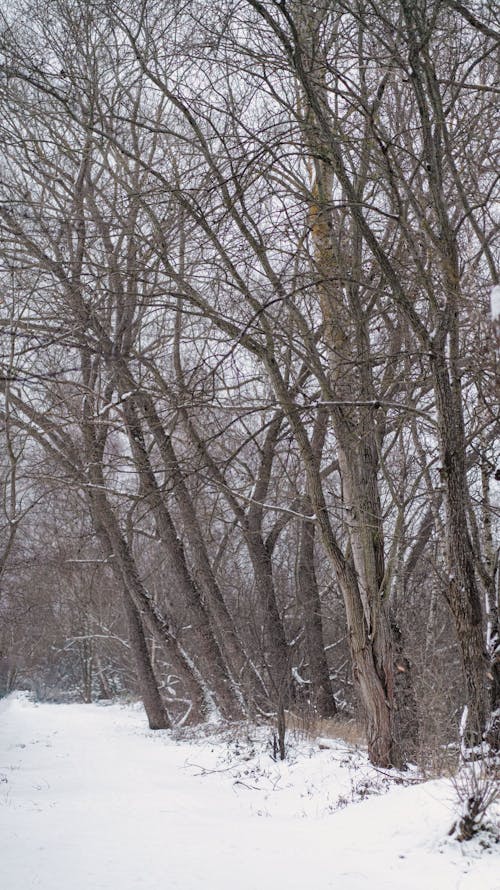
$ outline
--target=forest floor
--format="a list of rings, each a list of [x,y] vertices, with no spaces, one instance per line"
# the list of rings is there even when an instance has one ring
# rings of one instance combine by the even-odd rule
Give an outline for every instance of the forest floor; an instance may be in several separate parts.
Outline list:
[[[291,736],[288,761],[274,762],[267,728],[239,727],[239,732],[212,729],[194,733],[149,732],[142,710],[128,706],[34,704],[20,693],[0,701],[0,883],[3,890],[157,890],[328,890],[500,890],[500,843],[490,843],[487,835],[462,844],[447,835],[456,811],[453,786],[445,779],[419,782],[413,774],[391,777],[368,766],[365,753],[341,741],[330,741],[327,748],[296,734]]]

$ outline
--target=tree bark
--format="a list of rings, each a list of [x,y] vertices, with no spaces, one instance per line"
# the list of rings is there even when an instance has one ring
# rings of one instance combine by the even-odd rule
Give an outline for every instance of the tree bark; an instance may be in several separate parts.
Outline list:
[[[301,524],[298,565],[297,570],[297,594],[302,612],[312,694],[312,701],[319,715],[327,718],[335,716],[337,709],[332,689],[324,642],[320,600],[315,568],[315,520],[303,519]],[[312,506],[310,498],[305,498],[303,504],[304,513],[312,515]]]
[[[165,472],[180,511],[197,581],[205,594],[205,600],[212,617],[212,623],[215,635],[246,704],[252,704],[265,699],[267,694],[243,646],[225,602],[213,571],[194,505],[180,466],[171,440],[165,431],[152,401],[148,394],[142,393],[137,397],[161,456]]]
[[[123,604],[127,620],[129,639],[135,662],[136,670],[140,693],[148,719],[149,726],[152,730],[169,728],[170,724],[154,673],[140,616],[137,609],[128,593],[124,591]]]
[[[189,571],[183,546],[178,536],[151,466],[138,417],[130,398],[124,400],[124,411],[132,452],[143,491],[152,508],[158,532],[169,558],[169,569],[173,576],[177,591],[182,597],[188,608],[190,619],[190,636],[194,652],[193,661],[198,664],[199,672],[207,677],[213,686],[215,698],[224,717],[231,718],[242,716],[242,702],[213,633],[210,620],[202,601],[201,595]]]
[[[288,698],[290,689],[289,658],[287,640],[278,606],[273,576],[272,554],[267,546],[262,533],[262,499],[266,496],[272,451],[270,447],[271,435],[267,440],[267,445],[258,475],[258,484],[255,489],[253,509],[244,512],[237,500],[225,483],[223,476],[189,417],[184,413],[187,431],[191,438],[215,483],[226,498],[239,524],[252,565],[255,587],[264,618],[267,648],[263,655],[271,689],[265,694],[275,702],[276,696]]]
[[[485,644],[481,599],[475,571],[475,560],[467,520],[468,489],[466,476],[465,443],[461,398],[457,396],[449,379],[445,355],[436,351],[431,357],[438,417],[443,479],[445,488],[446,530],[449,578],[445,595],[453,618],[461,655],[468,712],[467,735],[469,743],[475,744],[480,740],[485,729],[490,711],[486,681],[488,662]]]

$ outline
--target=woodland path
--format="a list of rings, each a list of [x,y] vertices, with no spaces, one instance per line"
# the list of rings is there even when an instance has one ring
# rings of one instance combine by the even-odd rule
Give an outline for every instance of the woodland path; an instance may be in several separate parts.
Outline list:
[[[0,701],[0,884],[3,890],[154,890],[334,890],[475,890],[500,890],[500,878],[495,877],[500,858],[495,854],[480,860],[468,859],[455,847],[442,846],[440,833],[451,819],[446,804],[439,799],[439,782],[411,788],[396,788],[386,794],[316,818],[266,814],[265,794],[233,782],[224,770],[201,776],[199,766],[214,766],[215,754],[209,743],[174,743],[166,733],[150,734],[140,711],[116,706],[33,704],[19,696]],[[297,803],[308,792],[301,786],[296,789]]]

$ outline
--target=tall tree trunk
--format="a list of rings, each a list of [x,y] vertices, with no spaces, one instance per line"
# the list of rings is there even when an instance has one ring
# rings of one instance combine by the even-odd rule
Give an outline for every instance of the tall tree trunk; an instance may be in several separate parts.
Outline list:
[[[89,635],[89,629],[87,625],[83,629],[83,635],[81,656],[82,664],[82,695],[84,703],[91,703],[93,690],[93,662],[94,658],[93,651],[93,642]]]
[[[183,546],[177,535],[174,525],[150,463],[138,417],[131,400],[127,398],[124,405],[124,410],[129,438],[136,467],[143,491],[153,511],[158,532],[169,558],[169,568],[178,592],[186,603],[190,618],[190,637],[192,641],[193,660],[198,666],[199,672],[209,678],[213,687],[215,698],[223,716],[229,718],[242,716],[242,702],[218,644],[214,636],[208,615],[202,601],[201,595],[189,571]]]
[[[116,578],[123,586],[124,596],[128,595],[136,609],[141,622],[165,649],[168,659],[181,679],[192,702],[193,716],[200,717],[204,712],[213,710],[213,702],[209,691],[202,677],[195,669],[172,632],[168,622],[159,610],[141,581],[132,553],[120,529],[118,521],[111,506],[108,501],[101,461],[104,442],[96,442],[93,426],[86,416],[83,428],[90,483],[86,489],[86,493],[94,526],[105,552],[112,555],[111,565]],[[144,651],[138,647],[134,657],[141,659]],[[147,673],[147,666],[140,669]],[[134,639],[140,639],[134,635]]]
[[[465,438],[461,399],[449,379],[446,358],[442,353],[436,352],[431,355],[437,410],[443,476],[445,489],[446,531],[448,562],[448,587],[444,592],[453,617],[461,655],[468,713],[467,722],[467,735],[469,743],[474,744],[480,740],[485,729],[490,711],[486,681],[488,662],[485,644],[481,599],[475,569],[475,559],[467,521],[467,508],[468,492],[465,456]]]
[[[122,592],[122,601],[127,623],[129,640],[135,664],[139,691],[146,713],[150,729],[164,729],[170,727],[170,722],[161,696],[153,669],[139,610],[130,591],[130,582],[126,580],[130,561],[123,562],[123,550],[113,547],[113,538],[117,531],[110,527],[109,518],[106,524],[106,516],[103,509],[104,501],[103,495],[88,494],[93,523],[105,554],[114,556],[111,563],[113,573]]]
[[[172,485],[173,493],[181,514],[185,535],[193,562],[196,579],[205,594],[205,600],[212,617],[214,632],[246,703],[253,703],[265,700],[267,694],[259,677],[245,651],[214,574],[204,538],[199,523],[195,508],[170,437],[166,433],[152,401],[148,394],[141,393],[138,397],[142,410],[160,453],[167,478]]]
[[[246,514],[227,485],[221,472],[191,420],[184,411],[187,431],[212,478],[227,500],[240,527],[253,569],[255,587],[259,603],[262,610],[267,645],[264,657],[271,688],[267,694],[274,702],[277,694],[282,698],[288,699],[290,688],[289,663],[289,654],[285,631],[278,606],[273,576],[272,557],[264,539],[262,529],[262,503],[267,487],[272,455],[272,432],[270,431],[259,471],[260,483],[255,489],[253,506]]]
[[[354,440],[336,419],[336,429],[339,443],[338,456],[341,474],[347,530],[351,546],[353,567],[355,571],[366,631],[366,640],[370,642],[374,667],[380,684],[382,694],[376,693],[378,701],[375,712],[382,725],[378,730],[368,715],[369,733],[376,734],[381,731],[386,738],[391,737],[391,744],[393,765],[401,765],[402,753],[395,750],[395,688],[393,643],[391,629],[384,596],[383,583],[385,574],[384,557],[384,544],[380,502],[377,483],[377,469],[378,463],[375,443],[365,427],[363,436],[361,430]]]
[[[500,749],[500,567],[499,563],[500,553],[500,547],[495,551],[492,528],[492,516],[489,486],[489,477],[491,470],[484,454],[481,465],[482,499],[482,526],[484,543],[485,563],[488,576],[486,593],[487,609],[487,645],[490,664],[491,687],[490,698],[492,715],[491,722],[487,728],[487,739],[493,748]]]
[[[434,211],[438,236],[434,237],[435,267],[441,278],[439,285],[442,308],[434,307],[434,336],[428,338],[430,348],[429,357],[435,395],[438,430],[445,494],[445,521],[449,582],[445,594],[453,617],[462,660],[467,706],[467,741],[471,744],[479,743],[486,727],[490,706],[488,699],[486,680],[488,662],[485,646],[481,598],[476,575],[476,560],[468,526],[468,491],[466,465],[466,446],[462,394],[460,327],[459,321],[463,298],[461,291],[460,255],[455,214],[451,211],[446,170],[455,168],[449,145],[445,110],[432,57],[424,49],[423,36],[430,37],[424,21],[414,3],[402,0],[401,6],[406,22],[411,83],[418,109],[428,189],[428,200]]]
[[[150,729],[164,729],[169,728],[170,724],[154,673],[140,616],[137,609],[128,592],[124,590],[123,603],[127,620],[129,639],[134,658],[140,693],[147,716]]]
[[[344,590],[353,659],[354,674],[358,681],[367,718],[368,746],[374,761],[397,766],[402,764],[402,753],[395,744],[394,710],[394,661],[391,632],[384,596],[383,584],[385,575],[383,522],[378,485],[379,455],[378,431],[376,420],[376,402],[370,362],[370,339],[366,314],[362,309],[357,287],[346,285],[349,291],[348,306],[343,298],[342,279],[349,281],[352,274],[350,267],[362,268],[362,241],[351,232],[350,259],[343,255],[348,249],[336,246],[341,235],[335,236],[331,210],[333,187],[333,169],[322,162],[317,162],[312,193],[314,200],[310,208],[311,226],[318,294],[323,318],[329,359],[329,387],[332,393],[330,413],[336,438],[346,530],[352,556],[350,576],[355,585]],[[306,127],[306,136],[314,150],[314,127]]]
[[[245,540],[252,564],[254,579],[259,601],[262,604],[267,645],[264,656],[273,702],[280,702],[284,708],[288,706],[291,692],[290,655],[284,628],[277,602],[273,574],[272,559],[262,538],[261,529],[249,529],[245,535]]]
[[[389,624],[384,610],[381,606],[378,588],[376,600],[371,604],[367,597],[369,590],[361,589],[353,559],[345,557],[334,535],[324,494],[320,471],[299,411],[292,400],[274,357],[267,356],[266,363],[277,397],[291,425],[306,470],[309,495],[322,538],[322,542],[344,599],[354,680],[359,692],[366,716],[368,749],[371,762],[382,767],[401,766],[401,753],[394,744],[393,721],[393,659]],[[374,561],[373,553],[369,562]]]
[[[263,609],[268,649],[266,656],[267,669],[273,691],[274,705],[282,712],[289,704],[292,690],[290,664],[290,654],[284,626],[279,609],[274,581],[272,552],[267,548],[263,532],[264,502],[268,493],[276,446],[283,419],[281,410],[274,417],[269,426],[262,446],[260,463],[255,483],[252,499],[243,523],[242,530],[253,567],[255,584]]]
[[[403,636],[400,628],[394,618],[390,621],[394,660],[394,704],[393,727],[395,738],[395,745],[400,749],[402,761],[414,761],[418,752],[420,732],[417,698],[413,681],[413,673],[412,666],[406,655]]]
[[[89,497],[94,525],[106,551],[112,555],[111,565],[117,579],[121,584],[124,591],[124,596],[128,595],[135,607],[141,622],[163,647],[173,670],[178,674],[192,702],[193,717],[200,718],[202,714],[212,710],[213,704],[210,692],[201,675],[197,672],[172,632],[166,619],[158,609],[141,581],[132,555],[103,492],[92,490]],[[136,657],[141,657],[141,652],[138,648]]]
[[[331,717],[338,713],[332,689],[324,644],[321,605],[315,569],[315,521],[304,518],[301,522],[299,553],[297,572],[297,594],[302,612],[308,661],[313,704],[321,717]],[[311,499],[306,497],[303,502],[303,509],[306,514],[313,515]]]

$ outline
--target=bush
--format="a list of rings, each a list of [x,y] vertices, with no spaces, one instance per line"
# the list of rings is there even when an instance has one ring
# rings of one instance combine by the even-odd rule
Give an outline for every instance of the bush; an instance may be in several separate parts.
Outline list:
[[[473,839],[482,829],[494,834],[496,840],[500,839],[498,812],[495,815],[496,803],[500,801],[500,758],[491,756],[478,758],[477,760],[463,763],[453,779],[453,783],[460,809],[459,819],[455,822],[450,831],[459,841],[467,841]]]

